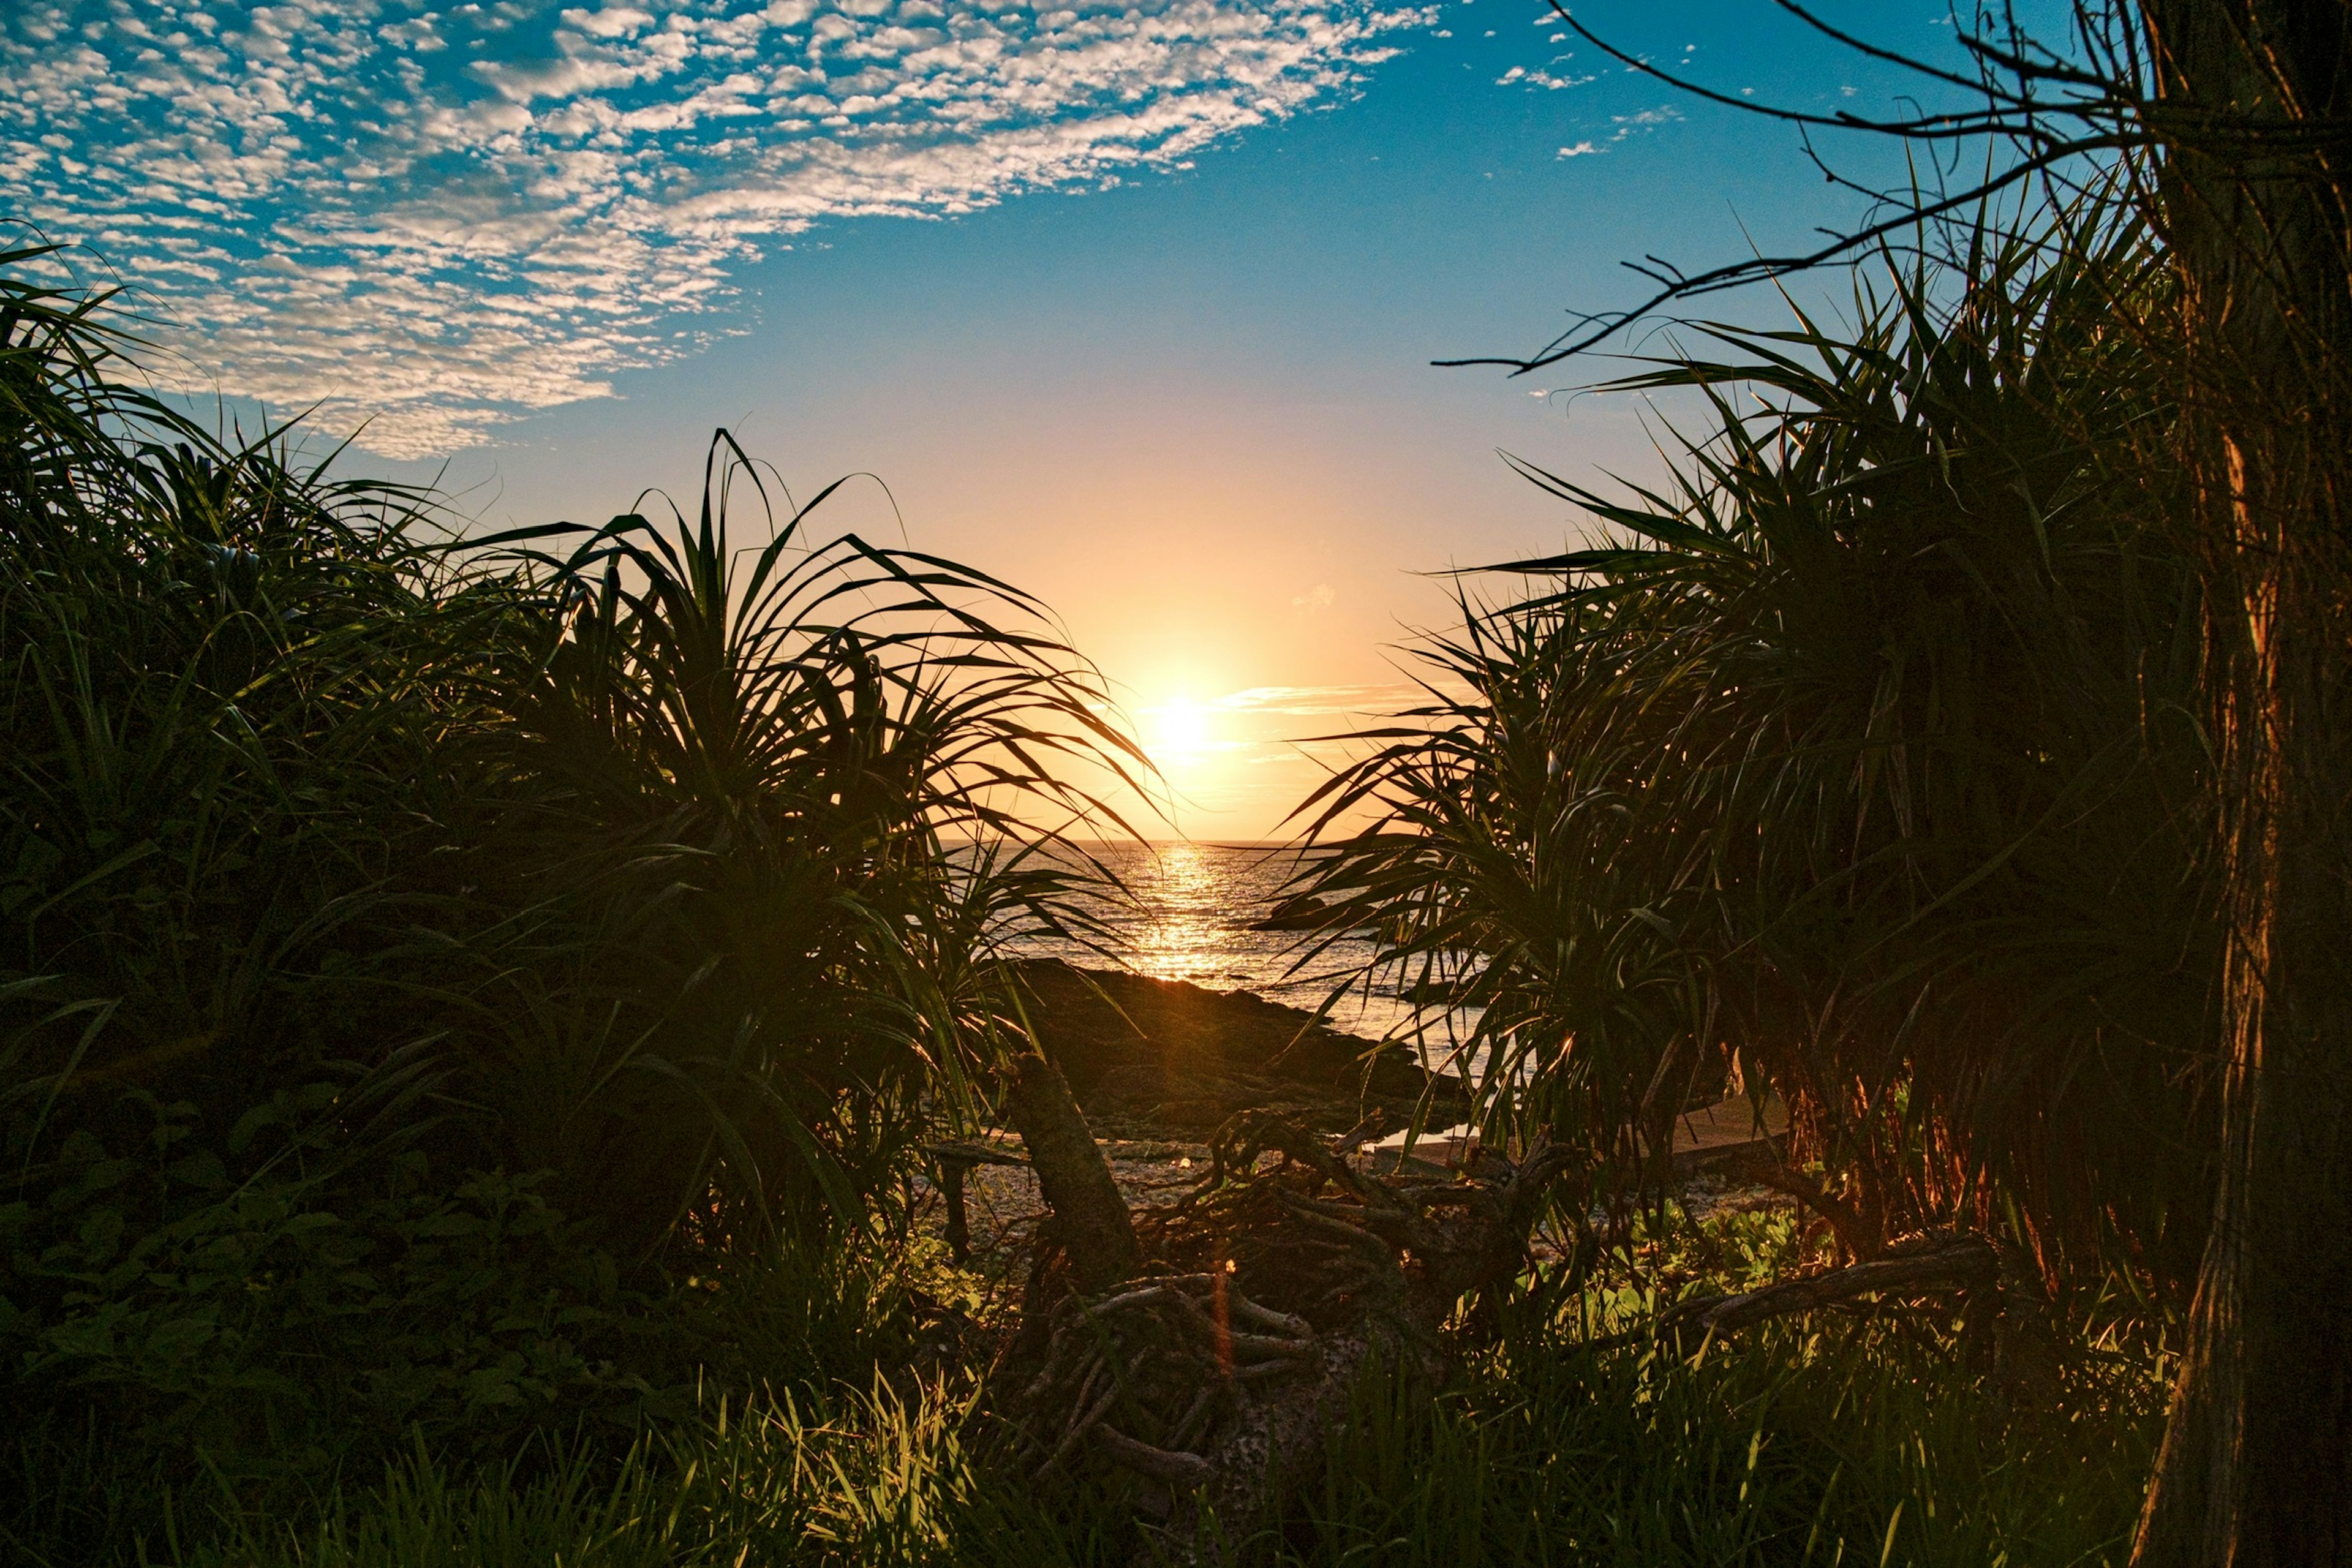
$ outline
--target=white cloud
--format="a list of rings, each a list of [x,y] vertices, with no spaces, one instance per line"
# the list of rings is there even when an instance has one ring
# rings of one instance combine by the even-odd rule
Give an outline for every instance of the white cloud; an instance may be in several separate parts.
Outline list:
[[[1326,100],[1391,54],[1381,36],[1435,13],[1376,8],[1380,0],[1137,0],[1031,9],[1012,0],[690,0],[636,6],[524,0],[455,7],[413,0],[18,0],[0,7],[0,186],[55,238],[89,240],[174,322],[222,391],[291,407],[319,403],[331,427],[374,416],[363,443],[391,456],[417,456],[475,441],[516,414],[608,393],[615,373],[688,354],[723,329],[733,269],[810,225],[849,215],[931,217],[971,212],[1031,189],[1105,185],[1139,168],[1184,168],[1206,143]]]
[[[1311,614],[1329,608],[1336,601],[1335,590],[1327,583],[1319,583],[1292,600],[1293,607],[1305,613]]]
[[[1662,125],[1679,122],[1685,118],[1680,111],[1670,105],[1641,110],[1632,114],[1612,116],[1612,121],[1618,128],[1610,140],[1621,142],[1636,133],[1648,133]]]
[[[1401,682],[1377,685],[1286,686],[1256,687],[1224,695],[1205,705],[1218,710],[1303,718],[1382,715],[1414,704],[1426,694],[1416,687]]]
[[[1558,74],[1549,68],[1549,65],[1559,65],[1574,58],[1571,52],[1555,57],[1545,68],[1531,68],[1522,66],[1513,66],[1495,80],[1497,86],[1519,85],[1530,89],[1562,90],[1580,87],[1598,79],[1592,73],[1580,76]]]

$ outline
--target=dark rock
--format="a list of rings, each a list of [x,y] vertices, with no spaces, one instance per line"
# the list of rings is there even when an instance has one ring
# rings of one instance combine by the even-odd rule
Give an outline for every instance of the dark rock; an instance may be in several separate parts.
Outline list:
[[[1318,930],[1332,922],[1334,911],[1320,900],[1311,896],[1301,895],[1282,901],[1266,917],[1250,923],[1247,929],[1266,931],[1309,931]]]
[[[1465,1101],[1457,1079],[1425,1074],[1409,1048],[1349,1035],[1318,1023],[1311,1013],[1266,1001],[1248,992],[1219,993],[1194,984],[1108,971],[1080,970],[1058,961],[1039,959],[1019,966],[1040,1046],[1060,1068],[1079,1105],[1102,1131],[1121,1123],[1152,1135],[1199,1133],[1244,1109],[1278,1109],[1331,1131],[1354,1124],[1374,1106],[1387,1110],[1390,1125],[1402,1125],[1423,1093],[1433,1093],[1438,1114],[1450,1114]]]

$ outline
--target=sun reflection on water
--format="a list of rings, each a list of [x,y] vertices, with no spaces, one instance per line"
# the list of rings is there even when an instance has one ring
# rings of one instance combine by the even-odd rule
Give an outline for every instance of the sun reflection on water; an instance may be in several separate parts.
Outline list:
[[[1255,847],[1175,841],[1151,845],[1111,845],[1098,853],[1127,884],[1134,901],[1101,910],[1117,939],[1116,960],[1137,973],[1222,991],[1248,990],[1289,1005],[1312,1009],[1323,1005],[1332,987],[1332,976],[1370,958],[1370,943],[1351,937],[1334,943],[1322,956],[1301,967],[1297,933],[1249,929],[1276,900],[1296,863],[1287,854]],[[1354,994],[1337,1004],[1329,1017],[1335,1027],[1376,1037],[1410,1019],[1412,1009],[1393,998]],[[1024,946],[1085,965],[1103,963],[1104,958],[1066,943],[1042,939]]]
[[[1204,847],[1188,842],[1158,846],[1158,854],[1128,876],[1145,910],[1129,932],[1129,963],[1142,973],[1203,984],[1265,977],[1234,949],[1238,917],[1248,913],[1231,902],[1243,889],[1231,868],[1215,864],[1217,858],[1234,855],[1230,849],[1214,858]]]

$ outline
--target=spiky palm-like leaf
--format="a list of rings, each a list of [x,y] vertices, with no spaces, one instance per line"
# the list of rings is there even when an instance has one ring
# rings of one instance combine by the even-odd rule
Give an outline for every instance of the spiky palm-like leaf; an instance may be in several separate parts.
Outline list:
[[[2200,1208],[2199,1063],[2219,949],[2202,859],[2205,753],[2193,716],[2202,655],[2197,576],[2166,530],[2160,449],[2169,412],[2134,333],[2162,329],[2158,277],[2137,235],[2080,235],[2060,221],[2039,234],[1980,235],[1956,268],[1891,265],[1847,333],[1804,316],[1788,331],[1711,331],[1738,359],[1677,358],[1620,384],[1697,390],[1716,433],[1685,452],[1674,488],[1616,500],[1528,467],[1528,477],[1601,520],[1615,542],[1505,569],[1559,580],[1538,598],[1467,610],[1468,631],[1423,647],[1447,700],[1419,715],[1309,803],[1321,829],[1371,805],[1381,825],[1336,841],[1314,875],[1389,939],[1383,959],[1444,973],[1484,1015],[1476,1033],[1496,1117],[1583,1132],[1625,1155],[1657,1144],[1673,1107],[1735,1055],[1750,1086],[1785,1094],[1805,1138],[1877,1229],[1906,1228],[2014,1204],[2053,1258],[2116,1234],[2180,1267]]]

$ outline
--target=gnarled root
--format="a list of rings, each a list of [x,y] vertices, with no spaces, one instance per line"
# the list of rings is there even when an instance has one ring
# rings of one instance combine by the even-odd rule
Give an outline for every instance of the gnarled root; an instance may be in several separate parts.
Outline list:
[[[1033,1274],[1023,1332],[1006,1369],[1016,1390],[1008,1403],[1028,1466],[1041,1478],[1092,1466],[1140,1476],[1139,1502],[1165,1521],[1162,1544],[1186,1557],[1204,1514],[1212,1510],[1228,1531],[1247,1531],[1269,1503],[1265,1482],[1275,1469],[1298,1474],[1314,1463],[1364,1366],[1376,1360],[1412,1379],[1433,1383],[1444,1366],[1437,1331],[1465,1291],[1516,1277],[1546,1187],[1576,1160],[1542,1145],[1496,1179],[1383,1180],[1358,1171],[1316,1137],[1279,1119],[1254,1112],[1234,1119],[1215,1137],[1210,1179],[1180,1204],[1135,1215],[1135,1236],[1150,1263],[1137,1276],[1099,1287],[1048,1258]],[[1284,1156],[1274,1169],[1257,1170],[1267,1152]]]
[[[1954,1300],[1963,1321],[1962,1345],[1977,1352],[1990,1348],[1991,1369],[2005,1398],[2031,1403],[2042,1396],[2058,1373],[2058,1354],[2043,1288],[2020,1252],[1980,1235],[1963,1232],[1924,1235],[1895,1241],[1874,1258],[1735,1294],[1693,1297],[1666,1309],[1647,1327],[1597,1342],[1603,1345],[1631,1344],[1656,1338],[1688,1352],[1710,1337],[1725,1335],[1772,1319],[1825,1309],[1855,1310],[1865,1299],[1916,1302],[1926,1297]]]
[[[1846,1303],[1865,1295],[1910,1293],[1952,1288],[1981,1292],[1998,1284],[2001,1262],[1994,1245],[1980,1236],[1963,1234],[1898,1243],[1876,1258],[1736,1294],[1691,1298],[1661,1313],[1652,1332],[1681,1340],[1730,1332],[1772,1318]]]
[[[1204,1480],[1206,1461],[1193,1450],[1235,1405],[1240,1386],[1287,1377],[1314,1365],[1323,1347],[1315,1330],[1301,1319],[1252,1301],[1223,1271],[1142,1277],[1095,1299],[1070,1293],[1055,1308],[1045,1363],[1017,1396],[1040,1478],[1063,1466],[1090,1440],[1113,1462],[1163,1482]],[[1063,1413],[1056,1436],[1049,1415]]]

